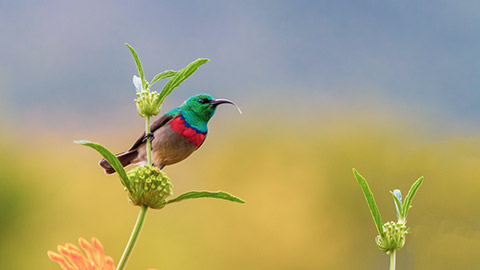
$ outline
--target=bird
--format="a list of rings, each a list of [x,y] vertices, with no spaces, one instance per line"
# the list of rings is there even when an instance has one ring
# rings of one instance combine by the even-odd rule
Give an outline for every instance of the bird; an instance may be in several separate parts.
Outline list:
[[[218,105],[223,104],[233,104],[241,114],[240,108],[233,102],[227,99],[215,99],[212,95],[203,93],[189,97],[183,104],[171,110],[154,121],[150,126],[150,133],[146,134],[144,131],[128,151],[123,152],[116,155],[123,167],[133,164],[140,165],[147,165],[147,160],[146,141],[149,136],[151,140],[152,156],[152,164],[160,169],[167,165],[171,165],[180,162],[188,157],[202,145],[206,138],[208,131],[207,123],[215,113]],[[104,170],[106,174],[112,174],[116,171],[109,162],[103,159],[98,163]]]

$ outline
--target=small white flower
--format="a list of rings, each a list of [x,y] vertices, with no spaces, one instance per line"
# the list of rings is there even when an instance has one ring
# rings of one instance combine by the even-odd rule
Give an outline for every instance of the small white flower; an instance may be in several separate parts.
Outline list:
[[[142,93],[140,92],[144,89],[142,89],[142,83],[141,78],[135,75],[133,77],[133,83],[136,89],[137,94],[138,93]]]
[[[393,195],[400,201],[400,204],[404,203],[402,201],[402,195],[400,190],[398,189],[396,189],[393,191]],[[397,218],[402,218],[399,207],[396,202],[395,205],[397,213]]]
[[[400,190],[399,189],[395,189],[393,192],[394,195],[398,198],[401,203],[402,201],[402,195]]]

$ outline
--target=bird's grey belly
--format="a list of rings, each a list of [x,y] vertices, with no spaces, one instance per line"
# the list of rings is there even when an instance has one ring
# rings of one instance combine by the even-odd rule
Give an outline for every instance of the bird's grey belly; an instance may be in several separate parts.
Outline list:
[[[160,128],[154,132],[155,138],[152,142],[152,159],[155,164],[159,166],[164,165],[162,166],[173,164],[182,161],[195,151],[197,147],[182,136],[173,131],[169,126],[165,126]]]

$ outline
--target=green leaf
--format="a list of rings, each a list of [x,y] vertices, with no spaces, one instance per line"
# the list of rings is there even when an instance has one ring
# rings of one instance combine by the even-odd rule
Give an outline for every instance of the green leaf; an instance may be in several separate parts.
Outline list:
[[[403,209],[403,216],[405,220],[406,220],[409,209],[410,207],[411,209],[411,203],[418,189],[422,183],[424,179],[422,175],[411,187],[406,197],[405,198]]]
[[[225,192],[219,191],[215,192],[205,191],[191,191],[181,195],[174,199],[167,201],[167,204],[177,202],[188,199],[201,198],[214,198],[228,200],[234,202],[240,203],[244,203],[246,202],[237,197]]]
[[[357,180],[361,186],[368,204],[370,211],[378,230],[379,234],[383,237],[385,233],[383,229],[383,224],[381,216],[377,205],[374,198],[373,194],[370,189],[367,182],[366,181],[355,169],[353,169],[354,175]]]
[[[134,58],[139,74],[140,78],[141,78],[142,84],[143,89],[147,90],[147,82],[145,78],[144,72],[142,67],[141,62],[136,52],[129,44],[125,43],[125,44],[130,50]]]
[[[176,73],[168,82],[164,87],[161,92],[159,97],[157,100],[157,104],[162,104],[164,99],[173,91],[173,89],[180,85],[181,83],[194,73],[198,68],[198,67],[211,60],[204,58],[199,58],[191,63],[181,70]]]
[[[165,71],[156,75],[152,80],[150,84],[151,87],[156,81],[166,78],[171,77],[173,77],[177,72],[172,70],[168,70],[166,71]]]
[[[100,153],[112,166],[118,174],[123,185],[127,187],[128,187],[127,183],[129,183],[127,174],[126,173],[123,167],[117,157],[104,147],[102,145],[88,141],[84,140],[80,140],[78,141],[74,141],[74,143],[91,147]]]
[[[401,201],[402,199],[400,190],[397,189],[392,192],[391,190],[390,192],[393,196],[396,208],[397,214],[397,218],[400,219],[398,220],[403,219],[402,201]]]

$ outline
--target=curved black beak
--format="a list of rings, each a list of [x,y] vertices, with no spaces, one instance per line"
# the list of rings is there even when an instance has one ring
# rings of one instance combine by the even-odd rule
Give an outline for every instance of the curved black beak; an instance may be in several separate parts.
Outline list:
[[[242,113],[242,112],[238,106],[233,102],[227,99],[214,99],[210,101],[210,105],[213,107],[215,107],[221,104],[225,104],[226,103],[234,105],[238,110],[241,115]]]

